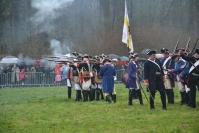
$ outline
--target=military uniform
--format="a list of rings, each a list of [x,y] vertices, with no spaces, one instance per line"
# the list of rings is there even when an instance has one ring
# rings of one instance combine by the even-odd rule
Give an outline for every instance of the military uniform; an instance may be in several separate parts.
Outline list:
[[[169,55],[168,57],[164,57],[161,61],[162,68],[164,69],[163,71],[165,76],[164,77],[164,84],[167,97],[168,103],[170,104],[174,104],[174,93],[173,89],[174,85],[174,75],[170,73],[167,73],[169,72],[165,70],[168,69],[173,69],[175,65],[173,61]],[[166,55],[170,53],[169,52],[168,49],[164,49],[164,47],[161,51],[162,53]]]
[[[166,99],[165,90],[163,82],[163,72],[160,61],[157,59],[153,60],[149,59],[145,61],[144,66],[144,76],[145,84],[148,84],[148,89],[150,93],[150,108],[153,109],[154,109],[154,102],[155,94],[157,90],[160,92],[162,104],[162,109],[166,109]],[[155,52],[157,51],[152,50],[150,50],[147,54],[150,56],[157,53]]]
[[[100,63],[97,63],[93,65],[93,69],[96,73],[95,77],[96,75],[96,79],[97,77],[99,81],[97,81],[99,82],[95,81],[96,91],[96,100],[99,101],[101,96],[101,100],[105,99],[104,98],[102,90],[102,80],[100,74],[99,76],[100,68]]]
[[[113,93],[114,87],[114,76],[116,75],[116,71],[114,67],[109,64],[110,62],[111,64],[111,60],[109,59],[104,59],[103,64],[105,64],[101,67],[100,72],[101,77],[102,75],[102,83],[103,89],[102,87],[104,94],[105,92],[106,97],[106,101],[110,102],[109,103],[111,102],[110,93]]]
[[[187,79],[188,85],[189,88],[190,86],[190,97],[189,106],[193,108],[196,108],[196,86],[198,85],[199,79],[198,81],[199,77],[199,65],[196,65],[199,63],[197,63],[199,59],[199,58],[196,58],[192,56],[187,56],[183,54],[182,55],[181,54],[182,58],[189,62],[190,68],[188,76],[188,81]],[[199,54],[199,49],[196,49],[195,54]]]
[[[82,88],[83,98],[84,96],[84,101],[88,101],[88,97],[90,101],[94,100],[92,98],[92,93],[90,93],[92,81],[91,82],[91,77],[92,77],[94,76],[90,74],[92,73],[91,67],[91,63],[90,65],[89,60],[85,61],[80,63],[78,69],[79,67],[80,73],[80,80]],[[89,58],[88,55],[84,55],[83,58],[83,59],[87,59]]]
[[[135,61],[131,60],[133,61],[130,61],[127,68],[128,76],[126,83],[126,87],[129,88],[129,98],[128,105],[132,106],[130,105],[132,105],[133,93],[136,93],[139,99],[141,105],[143,105],[143,101],[141,92],[140,88],[139,83],[138,83],[140,79],[138,73],[138,66]],[[136,54],[132,54],[134,55],[130,55],[130,58],[135,58],[139,56]]]
[[[81,86],[79,76],[79,70],[76,65],[78,64],[74,64],[72,65],[71,66],[72,70],[71,74],[74,76],[72,76],[73,78],[74,86],[76,93],[76,97],[75,101],[80,101],[82,99],[81,90]]]
[[[175,66],[173,69],[169,69],[169,73],[176,74],[176,76],[177,82],[176,82],[181,95],[181,100],[180,104],[183,105],[186,101],[186,95],[185,86],[182,82],[182,78],[181,80],[182,77],[179,75],[182,75],[182,72],[185,65],[186,61],[178,57],[180,56],[177,54],[176,54],[172,56],[172,60],[173,60],[177,58],[179,59],[177,61],[176,59]]]

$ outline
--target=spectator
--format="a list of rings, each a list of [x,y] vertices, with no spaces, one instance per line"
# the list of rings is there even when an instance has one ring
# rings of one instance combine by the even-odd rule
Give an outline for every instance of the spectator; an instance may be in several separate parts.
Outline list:
[[[21,69],[21,72],[19,74],[19,78],[22,84],[23,85],[24,85],[25,79],[26,74],[24,69]]]

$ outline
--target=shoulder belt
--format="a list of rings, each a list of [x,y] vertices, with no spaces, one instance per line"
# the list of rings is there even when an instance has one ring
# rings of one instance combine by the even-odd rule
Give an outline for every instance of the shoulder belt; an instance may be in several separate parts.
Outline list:
[[[156,62],[149,59],[147,60],[153,63],[157,66],[158,66],[158,67],[161,72],[161,68],[160,67]]]
[[[191,69],[190,67],[189,73],[191,73],[199,64],[199,59],[198,61],[193,64],[195,65],[192,65]]]

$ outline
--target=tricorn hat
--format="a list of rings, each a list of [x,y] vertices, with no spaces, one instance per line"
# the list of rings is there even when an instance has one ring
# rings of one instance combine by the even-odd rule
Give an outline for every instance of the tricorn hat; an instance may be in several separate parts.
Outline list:
[[[167,53],[169,53],[169,50],[164,48],[162,48],[161,51],[162,54]]]
[[[82,58],[89,58],[89,55],[88,54],[84,54]]]
[[[147,55],[149,55],[156,54],[156,50],[149,50],[147,53]]]
[[[107,58],[106,57],[103,61],[103,64],[107,62],[112,62],[111,59]]]
[[[174,54],[171,58],[172,60],[181,55],[177,54]]]
[[[199,49],[197,49],[196,48],[195,53],[199,54]]]
[[[138,57],[138,53],[133,53],[129,55],[129,58],[134,58]]]

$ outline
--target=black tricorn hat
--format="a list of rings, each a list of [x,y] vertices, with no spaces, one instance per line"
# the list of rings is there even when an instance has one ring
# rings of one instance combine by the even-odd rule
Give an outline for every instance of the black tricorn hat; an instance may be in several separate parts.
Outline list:
[[[82,58],[89,58],[89,55],[88,54],[84,54]]]
[[[162,54],[167,53],[169,53],[169,50],[164,48],[162,48],[161,51]]]
[[[80,54],[76,52],[71,53],[75,56],[78,56]]]
[[[149,50],[147,53],[147,55],[149,55],[156,54],[156,50]]]
[[[112,62],[111,59],[107,58],[106,57],[103,61],[103,64],[107,62]]]
[[[199,54],[199,49],[197,49],[196,48],[195,53]]]
[[[171,59],[173,60],[174,59],[179,56],[181,56],[179,54],[176,54],[172,55]]]
[[[185,52],[185,48],[179,48],[175,51],[178,52],[181,50]]]
[[[134,58],[138,57],[138,53],[131,53],[129,56],[129,58]]]

